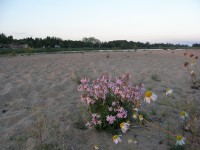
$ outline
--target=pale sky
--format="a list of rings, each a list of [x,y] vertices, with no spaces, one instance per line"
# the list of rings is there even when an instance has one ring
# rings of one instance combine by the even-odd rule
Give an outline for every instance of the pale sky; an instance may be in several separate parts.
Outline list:
[[[3,33],[7,35],[13,35],[13,37],[18,39],[32,36],[33,38],[37,37],[44,38],[47,36],[53,36],[62,38],[64,40],[70,39],[71,40],[80,40],[84,37],[95,37],[102,41],[121,40],[148,42],[154,43],[157,42],[185,43],[185,44],[189,43],[200,42],[200,0],[0,0],[0,33]]]

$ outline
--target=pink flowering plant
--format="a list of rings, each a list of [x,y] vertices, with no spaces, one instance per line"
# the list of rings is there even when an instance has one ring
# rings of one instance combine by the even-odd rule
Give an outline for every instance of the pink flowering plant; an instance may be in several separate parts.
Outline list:
[[[120,128],[120,123],[130,120],[131,120],[133,112],[132,110],[135,108],[139,107],[141,97],[142,97],[144,89],[142,84],[137,85],[133,85],[129,84],[128,85],[129,75],[127,74],[122,77],[119,77],[114,80],[112,79],[110,75],[103,75],[98,78],[91,83],[89,78],[85,78],[81,79],[81,83],[78,87],[79,91],[83,92],[82,96],[81,97],[82,101],[86,103],[90,114],[91,114],[91,120],[87,122],[86,126],[89,127],[93,127],[93,125],[96,129],[109,131],[110,132],[114,132],[115,130]]]

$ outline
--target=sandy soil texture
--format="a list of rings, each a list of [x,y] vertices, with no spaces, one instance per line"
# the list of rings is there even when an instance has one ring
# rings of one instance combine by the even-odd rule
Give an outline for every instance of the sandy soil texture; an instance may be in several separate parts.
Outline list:
[[[47,148],[52,149],[58,147],[61,149],[74,150],[87,150],[94,149],[94,143],[104,150],[127,150],[131,149],[144,150],[156,150],[154,149],[164,150],[169,148],[168,143],[173,142],[166,139],[167,135],[159,130],[152,128],[148,125],[144,128],[134,128],[122,137],[122,142],[116,146],[112,140],[112,135],[104,132],[99,132],[93,129],[84,129],[83,125],[86,121],[85,109],[80,101],[80,97],[81,93],[77,91],[78,84],[78,80],[82,77],[86,76],[95,79],[104,73],[108,73],[115,77],[128,73],[130,74],[130,79],[131,83],[138,83],[143,82],[146,88],[155,92],[158,96],[158,101],[164,105],[154,103],[150,105],[142,104],[143,108],[149,112],[156,109],[157,115],[154,115],[155,123],[159,124],[175,133],[179,133],[178,123],[180,110],[174,108],[168,105],[178,106],[189,111],[188,113],[194,113],[200,111],[200,90],[191,89],[191,82],[189,74],[183,65],[187,58],[183,56],[184,51],[140,51],[136,52],[95,52],[64,54],[42,54],[27,56],[18,56],[14,57],[0,56],[0,149],[5,150],[27,149],[34,150],[41,142]],[[173,95],[168,99],[164,94],[166,88],[170,88],[174,90]],[[131,143],[128,144],[128,137],[137,140],[137,144]],[[193,51],[191,50],[187,53],[192,53],[200,57],[200,51]],[[196,65],[200,66],[199,58]],[[161,118],[162,122],[155,122]]]

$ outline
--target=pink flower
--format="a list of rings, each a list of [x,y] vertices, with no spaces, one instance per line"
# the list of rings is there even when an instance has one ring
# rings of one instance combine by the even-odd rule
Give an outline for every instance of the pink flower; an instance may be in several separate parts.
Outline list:
[[[120,112],[123,114],[123,118],[127,118],[127,111],[123,110],[125,111]]]
[[[116,79],[116,83],[120,85],[123,83],[123,79],[122,81],[120,77]]]
[[[116,119],[116,117],[111,115],[109,116],[110,115],[106,116],[106,120],[111,124],[113,124]]]
[[[117,87],[114,89],[114,93],[117,94],[119,93],[119,87]]]
[[[119,113],[115,116],[117,116],[117,118],[123,118],[123,114],[121,113]]]
[[[88,105],[93,104],[94,104],[94,100],[89,97],[87,97],[86,100]]]
[[[102,124],[102,121],[100,120],[96,123],[100,125]]]
[[[96,113],[95,113],[91,115],[93,116],[91,117],[96,118],[100,118],[100,115]]]
[[[92,114],[92,119],[91,123],[95,124],[93,125],[101,124],[102,123],[100,119],[100,115],[95,113],[96,114]]]
[[[84,94],[81,96],[81,100],[84,101],[87,99],[88,95],[87,94]]]
[[[120,90],[119,92],[118,90],[118,94],[123,98],[125,98],[125,96],[124,92]]]
[[[122,107],[120,107],[116,110],[119,112],[125,111],[124,110],[124,108]]]
[[[118,104],[116,102],[112,102],[112,106],[116,106]]]
[[[82,77],[81,82],[83,84],[88,83],[90,80],[90,78],[85,78],[87,77],[83,78]]]
[[[82,85],[79,85],[78,87],[78,91],[83,91],[84,89]]]
[[[108,88],[113,89],[114,89],[115,86],[113,82],[109,82],[108,84]]]
[[[128,73],[124,75],[122,76],[124,77],[122,77],[124,81],[128,81],[129,79],[129,74]]]
[[[86,127],[90,129],[91,128],[91,124],[92,123],[88,122],[86,123]]]
[[[117,109],[118,114],[117,115],[118,118],[126,118],[127,116],[127,111],[122,107],[121,107]]]

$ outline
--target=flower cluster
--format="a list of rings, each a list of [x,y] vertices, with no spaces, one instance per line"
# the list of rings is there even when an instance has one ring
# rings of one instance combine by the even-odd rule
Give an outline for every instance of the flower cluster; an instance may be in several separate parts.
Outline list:
[[[78,87],[79,91],[83,92],[81,97],[82,101],[86,103],[89,111],[91,115],[91,119],[87,122],[86,126],[89,128],[94,127],[97,129],[105,130],[111,132],[113,132],[120,128],[123,134],[127,132],[131,126],[131,122],[128,120],[134,120],[135,123],[139,123],[141,125],[148,123],[153,126],[160,129],[160,127],[152,123],[147,120],[147,116],[141,111],[138,110],[140,106],[140,101],[143,96],[145,102],[149,104],[156,101],[158,96],[154,92],[150,91],[145,92],[143,84],[138,85],[134,85],[128,84],[129,77],[128,73],[122,77],[119,77],[113,80],[110,75],[102,76],[95,80],[91,84],[89,78],[85,78],[81,79],[81,83]],[[187,122],[187,118],[190,116],[184,111],[180,112],[180,117],[182,121],[184,129],[190,130],[190,126]],[[176,136],[176,141],[177,139],[176,145],[184,145],[186,138],[180,135]],[[113,135],[112,139],[115,144],[117,144],[122,141],[120,137],[123,135]],[[170,96],[173,92],[173,90],[167,87],[165,94],[166,96]],[[128,143],[132,143],[132,139],[128,139]],[[94,149],[100,149],[96,144]],[[163,129],[163,131],[169,133],[170,131]]]
[[[144,87],[142,84],[138,85],[134,85],[128,84],[129,76],[127,73],[125,76],[119,77],[114,80],[112,78],[110,75],[104,75],[95,80],[90,84],[90,80],[89,78],[85,78],[81,79],[81,83],[78,87],[79,91],[83,92],[81,99],[88,105],[89,111],[91,114],[91,121],[87,123],[88,128],[89,127],[94,126],[99,129],[110,130],[114,130],[120,128],[120,123],[121,123],[128,120],[132,117],[132,109],[136,104],[138,105],[140,100],[143,95],[144,91]]]

